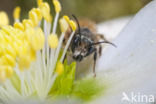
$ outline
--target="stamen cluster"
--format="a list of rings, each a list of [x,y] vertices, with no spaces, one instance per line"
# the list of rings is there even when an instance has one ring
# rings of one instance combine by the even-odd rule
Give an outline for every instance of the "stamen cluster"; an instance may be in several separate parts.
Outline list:
[[[54,19],[53,26],[52,23],[52,16],[50,13],[50,7],[48,3],[41,0],[37,0],[38,7],[30,10],[28,14],[29,19],[20,20],[20,11],[21,11],[20,7],[16,7],[13,14],[15,22],[13,26],[8,25],[8,20],[4,21],[3,25],[0,25],[1,29],[0,30],[0,81],[4,83],[0,87],[1,93],[0,91],[0,96],[3,96],[5,100],[11,99],[31,96],[32,94],[36,93],[39,98],[45,98],[50,90],[57,76],[63,73],[64,70],[63,61],[71,40],[74,34],[76,29],[76,25],[74,21],[70,20],[68,16],[64,16],[59,20],[61,33],[59,40],[56,32],[59,16],[61,10],[61,6],[58,0],[54,0],[52,1],[54,5],[56,14]],[[62,46],[63,38],[64,40],[65,33],[69,26],[71,27],[73,31],[64,49],[60,59],[58,59]],[[0,18],[4,17],[4,13],[0,14]],[[14,83],[18,80],[18,83]]]

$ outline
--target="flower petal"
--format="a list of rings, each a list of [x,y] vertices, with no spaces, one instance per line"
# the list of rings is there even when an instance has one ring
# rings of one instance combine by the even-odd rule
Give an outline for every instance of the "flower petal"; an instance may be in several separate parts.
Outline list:
[[[103,53],[103,55],[99,61],[98,69],[104,70],[102,71],[105,72],[100,75],[102,76],[109,81],[111,85],[105,96],[101,99],[98,100],[98,104],[105,104],[103,103],[110,104],[121,104],[122,94],[124,92],[128,93],[126,94],[131,94],[131,92],[144,94],[149,95],[155,95],[156,85],[156,74],[155,76],[156,70],[155,71],[156,63],[155,65],[156,59],[156,24],[155,20],[156,16],[156,1],[152,1],[152,2],[140,11],[132,20],[121,33],[115,40],[114,42],[117,46],[117,48],[116,48],[109,46],[107,50]]]

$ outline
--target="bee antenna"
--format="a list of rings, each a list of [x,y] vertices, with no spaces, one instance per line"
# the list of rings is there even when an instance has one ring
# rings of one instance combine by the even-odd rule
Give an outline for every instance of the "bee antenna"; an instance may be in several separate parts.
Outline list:
[[[81,36],[80,31],[80,25],[78,20],[76,16],[72,14],[72,15],[76,22],[78,26],[78,31],[80,36]]]
[[[100,42],[92,43],[91,46],[94,45],[96,45],[104,43],[110,44],[115,47],[117,47],[115,44],[108,41],[104,41]]]

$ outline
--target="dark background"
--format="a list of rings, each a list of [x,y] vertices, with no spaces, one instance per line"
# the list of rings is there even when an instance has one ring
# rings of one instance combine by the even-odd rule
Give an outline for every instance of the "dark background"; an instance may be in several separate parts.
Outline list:
[[[62,10],[61,15],[64,14],[70,15],[73,14],[80,18],[88,18],[97,22],[103,21],[118,17],[123,16],[131,15],[134,14],[147,4],[147,3],[152,0],[60,0],[60,1],[62,5]],[[20,6],[22,9],[22,14],[21,12],[22,18],[27,18],[27,13],[32,7],[36,7],[37,5],[36,0],[0,0],[0,11],[4,10],[5,11],[7,12],[12,23],[13,18],[12,15],[13,10],[16,6]],[[49,2],[52,10],[51,11],[53,15],[54,13],[52,2],[51,0],[43,0]]]

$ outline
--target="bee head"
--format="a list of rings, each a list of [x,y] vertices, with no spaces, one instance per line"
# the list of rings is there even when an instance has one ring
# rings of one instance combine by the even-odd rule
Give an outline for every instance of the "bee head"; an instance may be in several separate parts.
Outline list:
[[[96,48],[95,44],[96,45],[98,45],[103,43],[107,43],[112,45],[116,47],[115,44],[114,44],[110,42],[105,40],[105,41],[100,42],[96,42],[96,43],[89,38],[87,34],[92,34],[92,32],[87,28],[80,28],[79,22],[77,18],[75,17],[77,16],[72,15],[76,22],[78,27],[77,31],[75,33],[71,43],[71,48],[73,55],[73,59],[77,61],[82,61],[84,57],[88,56],[89,55],[94,52],[95,52]]]
[[[71,43],[71,48],[73,55],[73,59],[75,59],[77,61],[81,61],[83,58],[86,52],[84,51],[86,51],[85,46],[85,44],[81,39],[80,35],[75,35],[73,38],[73,39]]]
[[[71,48],[73,55],[73,59],[75,59],[77,61],[81,61],[83,59],[83,55],[81,55],[82,51],[81,42],[81,35],[79,22],[75,15],[72,15],[76,22],[78,27],[77,31],[74,36],[71,43]]]
[[[96,45],[99,45],[103,43],[111,44],[112,46],[116,47],[116,45],[110,42],[105,40],[106,41],[97,42],[93,43],[95,42],[91,41],[87,38],[83,37],[83,34],[81,38],[80,35],[75,35],[73,38],[72,42],[71,43],[71,48],[73,55],[73,59],[77,61],[81,61],[85,58],[84,57],[88,56],[94,52],[96,51]]]

